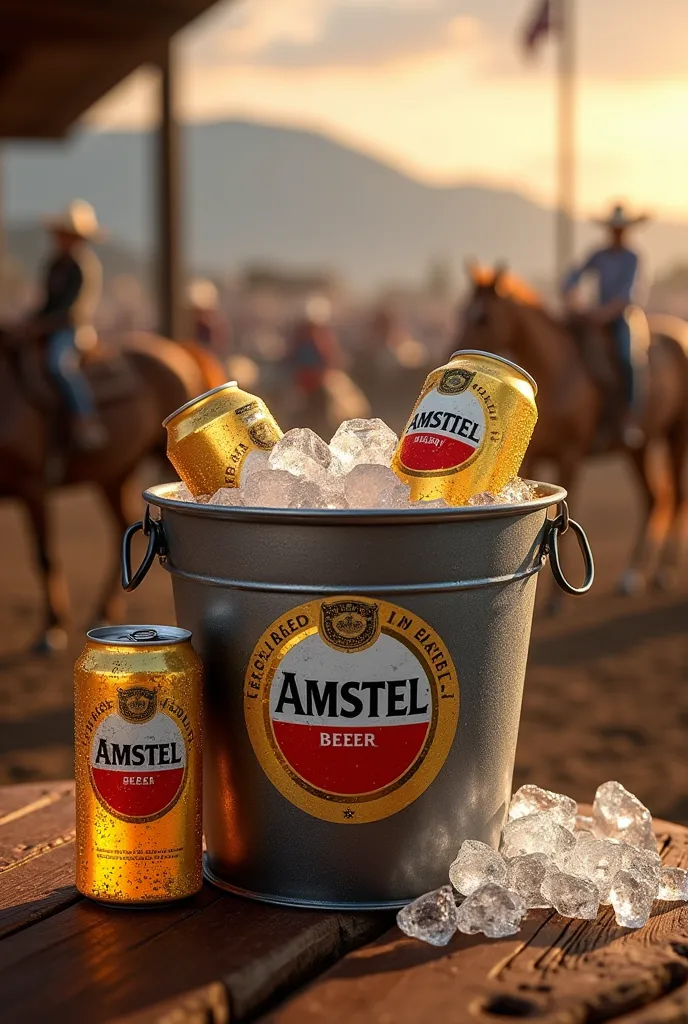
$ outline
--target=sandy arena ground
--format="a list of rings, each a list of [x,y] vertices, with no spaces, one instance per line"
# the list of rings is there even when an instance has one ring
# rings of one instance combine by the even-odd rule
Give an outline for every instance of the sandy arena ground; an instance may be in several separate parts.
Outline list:
[[[536,620],[525,692],[515,785],[529,780],[589,801],[598,782],[617,777],[658,815],[688,824],[688,774],[686,770],[686,730],[688,726],[688,584],[685,561],[681,579],[671,591],[632,598],[615,597],[613,589],[633,536],[639,507],[627,471],[617,460],[606,460],[590,466],[573,513],[586,526],[595,552],[598,574],[595,586],[588,598],[568,598],[558,621]],[[67,568],[75,614],[69,650],[46,660],[20,654],[37,630],[39,596],[28,541],[18,509],[6,502],[0,506],[0,784],[72,775],[72,669],[106,564],[107,546],[113,542],[93,496],[87,489],[62,494],[54,500],[60,554]],[[127,599],[127,621],[173,622],[171,590],[166,573],[158,565],[139,591]]]

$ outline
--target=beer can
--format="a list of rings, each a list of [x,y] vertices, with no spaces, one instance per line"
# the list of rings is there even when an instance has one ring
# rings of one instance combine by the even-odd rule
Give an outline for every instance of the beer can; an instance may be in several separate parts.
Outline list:
[[[190,631],[170,626],[126,625],[93,629],[75,666],[76,886],[83,895],[105,903],[139,905],[163,903],[193,895],[202,885],[202,666],[190,644]]]
[[[180,477],[195,496],[214,494],[220,488],[239,487],[242,465],[247,455],[254,450],[269,451],[283,435],[265,403],[260,398],[240,389],[235,381],[215,388],[185,404],[162,422],[168,432],[167,455]]]
[[[401,480],[410,485],[412,501],[443,498],[451,505],[464,505],[471,496],[484,491],[497,492],[519,471],[537,420],[536,394],[537,386],[533,378],[518,365],[500,356],[476,350],[463,350],[453,354],[449,361],[429,374],[403,433],[393,459],[393,468]]]

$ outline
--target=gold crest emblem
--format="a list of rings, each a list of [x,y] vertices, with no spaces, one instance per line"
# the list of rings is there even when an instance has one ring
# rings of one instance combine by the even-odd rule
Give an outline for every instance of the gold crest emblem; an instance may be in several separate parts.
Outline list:
[[[265,420],[260,420],[249,428],[248,432],[251,440],[258,448],[266,450],[271,450],[279,438],[276,432],[270,423]]]
[[[475,372],[459,368],[451,368],[444,372],[438,386],[438,391],[443,394],[454,395],[464,392],[471,384],[475,376]]]
[[[157,709],[157,691],[139,687],[132,687],[127,689],[118,689],[118,707],[121,717],[130,722],[137,724],[145,723],[155,716]]]
[[[379,620],[379,609],[377,604],[353,600],[339,600],[328,604],[324,602],[321,607],[320,633],[327,644],[337,650],[354,651],[369,647],[376,641],[380,633]]]

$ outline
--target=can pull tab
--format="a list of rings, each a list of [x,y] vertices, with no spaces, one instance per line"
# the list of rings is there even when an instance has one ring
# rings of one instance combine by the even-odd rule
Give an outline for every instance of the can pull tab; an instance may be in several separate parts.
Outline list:
[[[144,519],[128,527],[123,536],[121,557],[122,579],[122,588],[128,592],[135,590],[146,576],[154,560],[156,555],[162,556],[166,554],[165,540],[161,522],[152,518],[150,514],[150,509],[147,505]],[[139,568],[132,573],[131,558],[131,546],[133,538],[139,531],[149,538],[147,549]]]
[[[142,643],[151,642],[161,639],[156,629],[150,628],[152,629],[140,629],[132,631],[129,635],[129,638],[134,641]]]

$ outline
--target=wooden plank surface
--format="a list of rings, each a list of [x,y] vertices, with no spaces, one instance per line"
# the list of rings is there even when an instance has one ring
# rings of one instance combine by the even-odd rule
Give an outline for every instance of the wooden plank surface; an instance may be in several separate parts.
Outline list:
[[[5,865],[0,874],[0,986],[3,1024],[20,1024],[43,1019],[48,1005],[55,1019],[96,1024],[132,1015],[134,1024],[166,1020],[221,1023],[231,1011],[231,1020],[240,1020],[289,993],[356,947],[376,937],[390,925],[390,915],[329,913],[267,906],[234,897],[206,885],[197,897],[172,907],[134,911],[107,908],[80,897],[74,887],[74,810],[72,783],[43,786],[22,786],[0,789],[0,853]]]
[[[313,984],[263,1019],[266,1024],[383,1024],[416,1024],[427,1021],[456,1024],[468,1021],[494,1022],[501,1017],[533,1017],[548,1024],[574,1024],[612,1020],[630,1024],[676,1024],[688,1021],[688,905],[657,901],[649,924],[637,932],[617,927],[611,908],[605,908],[594,922],[568,920],[550,911],[531,911],[525,926],[517,936],[499,941],[458,934],[446,948],[435,948],[408,938],[395,928],[371,945],[352,952]],[[688,867],[688,829],[656,822],[664,864]]]
[[[74,782],[31,784],[0,788],[0,937],[4,937],[71,905],[81,899],[74,886]]]

